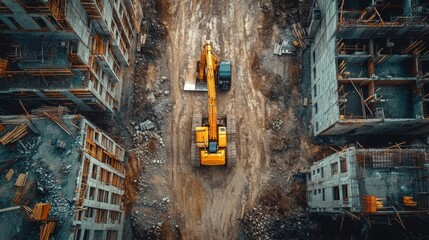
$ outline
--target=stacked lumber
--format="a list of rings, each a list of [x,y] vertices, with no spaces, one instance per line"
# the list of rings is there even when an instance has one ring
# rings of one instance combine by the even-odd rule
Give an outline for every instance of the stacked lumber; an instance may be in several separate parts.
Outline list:
[[[17,190],[12,201],[16,206],[21,200],[22,194],[22,189],[17,189]]]
[[[304,41],[304,37],[306,36],[306,33],[304,29],[303,30],[301,26],[298,22],[298,24],[293,23],[295,24],[292,24],[292,28],[291,29],[294,36],[298,42],[300,47],[304,49],[308,48],[307,47]]]
[[[55,228],[55,224],[56,225],[54,221],[50,221],[50,222],[43,224],[40,228],[40,235],[39,239],[42,240],[48,240],[53,232]]]
[[[11,131],[7,133],[2,137],[0,139],[0,143],[2,143],[4,145],[15,142],[16,141],[20,139],[29,133],[27,122],[25,123],[20,125],[15,128]]]
[[[45,220],[48,218],[50,209],[51,209],[51,204],[47,203],[37,203],[34,208],[32,212],[34,220]]]
[[[7,172],[5,177],[7,181],[11,181],[10,180],[14,173],[14,170],[13,169],[9,169],[8,172]]]
[[[9,60],[0,58],[0,76],[4,76],[5,74],[6,69],[8,61]]]
[[[27,180],[28,176],[28,174],[26,173],[21,173],[20,175],[19,173],[18,179],[16,181],[15,186],[19,187],[23,187],[25,184]]]
[[[13,203],[16,205],[25,205],[29,204],[34,197],[34,193],[36,186],[36,185],[35,181],[28,181],[28,183],[26,183],[24,187],[17,187],[15,195],[13,199]]]
[[[102,36],[97,34],[94,34],[93,37],[93,47],[92,51],[94,55],[102,55],[106,53],[106,45],[104,41]]]

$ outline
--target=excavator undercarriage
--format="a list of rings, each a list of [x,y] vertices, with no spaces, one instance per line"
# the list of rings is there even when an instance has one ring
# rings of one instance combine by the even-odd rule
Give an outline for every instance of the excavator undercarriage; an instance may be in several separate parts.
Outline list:
[[[217,121],[219,126],[226,126],[227,137],[226,160],[226,164],[228,168],[236,166],[236,160],[237,155],[236,148],[236,124],[235,117],[230,117],[222,116],[224,117],[219,117]],[[200,160],[201,158],[200,153],[201,149],[197,147],[196,138],[196,131],[197,127],[204,126],[208,126],[208,117],[204,117],[200,114],[193,114],[192,123],[192,132],[191,155],[191,159],[192,167],[197,167],[201,166]]]

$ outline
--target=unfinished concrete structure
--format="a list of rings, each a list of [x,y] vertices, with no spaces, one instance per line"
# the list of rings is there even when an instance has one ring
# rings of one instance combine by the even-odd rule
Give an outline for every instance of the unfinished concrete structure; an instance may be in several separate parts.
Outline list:
[[[131,57],[133,53],[142,18],[142,10],[138,0],[38,0],[34,1],[18,0],[5,0],[0,2],[0,98],[3,106],[19,106],[17,100],[21,100],[24,104],[39,105],[56,105],[60,104],[70,107],[77,107],[80,111],[101,110],[107,110],[113,113],[119,109],[122,84],[125,68],[129,66]]]
[[[419,216],[429,217],[429,180],[429,150],[424,148],[395,149],[391,148],[381,149],[358,149],[351,147],[323,159],[313,164],[307,177],[308,205],[310,212],[324,214],[329,214],[333,216],[348,216],[354,219],[361,219],[371,223],[378,222],[391,223],[396,220],[403,226],[403,219]],[[406,196],[415,198],[416,206],[407,206],[403,200]]]
[[[64,111],[50,110],[36,111],[34,115],[22,116],[1,116],[0,149],[0,172],[2,176],[0,180],[0,208],[7,208],[15,205],[28,206],[32,207],[35,203],[44,202],[51,203],[50,218],[56,222],[55,239],[101,239],[118,240],[122,238],[124,219],[123,205],[121,201],[124,194],[124,157],[125,151],[107,135],[83,117],[79,115],[60,115]],[[40,223],[27,220],[24,212],[12,211],[0,213],[0,227],[2,231],[2,239],[25,239],[29,236],[37,236],[36,227]],[[22,188],[16,187],[14,183],[20,173],[26,173],[29,177]],[[9,180],[5,179],[4,175],[11,168],[14,173]],[[16,128],[25,129],[24,134],[17,134]]]
[[[429,0],[370,0],[358,1],[346,0],[324,1],[314,1],[308,33],[313,40],[311,47],[311,82],[313,113],[313,129],[315,135],[366,134],[423,134],[429,131],[429,41]]]

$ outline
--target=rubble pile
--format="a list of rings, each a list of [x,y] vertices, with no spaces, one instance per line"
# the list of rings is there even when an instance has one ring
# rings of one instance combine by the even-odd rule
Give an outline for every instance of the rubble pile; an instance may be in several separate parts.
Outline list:
[[[310,234],[310,227],[312,224],[307,215],[303,214],[303,210],[298,208],[292,210],[286,214],[282,213],[280,207],[265,205],[262,202],[260,205],[253,207],[251,211],[247,213],[241,221],[242,233],[246,239],[308,239]]]
[[[142,213],[136,209],[132,214],[131,218],[133,222],[133,227],[135,227],[137,237],[138,236],[145,236],[146,239],[157,239],[161,236],[161,232],[164,225],[164,221],[160,221],[158,216],[152,212],[152,215],[146,211]],[[164,212],[164,214],[167,210],[167,206],[171,201],[169,197],[164,197],[160,200],[150,200],[146,197],[143,197],[143,199],[137,201],[138,204],[147,208],[151,209],[151,211]],[[172,219],[168,214],[167,219]],[[143,221],[145,224],[141,224]]]
[[[171,201],[170,197],[166,196],[160,198],[154,194],[156,191],[156,187],[150,182],[153,176],[156,175],[163,174],[164,168],[165,158],[160,150],[165,147],[162,136],[153,129],[149,131],[141,131],[139,126],[139,128],[134,135],[134,141],[136,148],[135,154],[138,160],[143,166],[143,170],[141,175],[135,182],[139,196],[136,201],[138,207],[134,208],[142,210],[134,210],[131,215],[132,224],[135,229],[136,236],[143,236],[147,239],[158,239],[160,236],[163,223],[160,219],[167,213],[167,208]]]
[[[167,216],[168,206],[172,201],[169,196],[158,196],[159,186],[155,186],[152,181],[154,176],[165,174],[165,164],[167,160],[165,156],[165,142],[160,129],[168,124],[166,117],[166,113],[170,112],[173,106],[171,101],[170,86],[167,76],[162,76],[151,86],[144,86],[139,83],[141,79],[136,77],[134,83],[134,93],[136,97],[134,99],[134,120],[130,122],[129,129],[133,134],[133,138],[134,154],[141,168],[141,173],[138,178],[134,181],[138,195],[134,209],[130,214],[131,220],[136,236],[146,239],[159,239],[162,234],[162,230],[165,224],[164,219],[174,221]],[[136,69],[136,75],[137,76],[146,71],[153,52],[148,53],[148,49],[142,50],[142,54],[137,54]]]
[[[50,217],[58,220],[59,224],[66,222],[73,214],[73,204],[63,195],[61,193],[62,186],[60,184],[60,180],[48,169],[43,167],[39,167],[35,172],[37,181],[37,191],[43,195],[42,202],[46,202],[51,204]],[[64,171],[69,171],[68,169]]]
[[[305,21],[308,14],[308,4],[309,4],[307,0],[301,0],[297,1],[293,0],[282,1],[278,0],[271,0],[271,4],[266,1],[262,1],[265,2],[261,5],[262,11],[268,11],[272,9],[275,16],[275,20],[278,25],[283,28],[289,27],[292,23],[296,22]]]

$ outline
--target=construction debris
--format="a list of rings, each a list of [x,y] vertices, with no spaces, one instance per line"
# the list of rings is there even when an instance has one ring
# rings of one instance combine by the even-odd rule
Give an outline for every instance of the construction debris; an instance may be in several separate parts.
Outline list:
[[[53,221],[51,221],[47,223],[42,225],[40,228],[40,235],[39,239],[42,240],[49,240],[53,232],[54,232],[56,223]]]
[[[27,213],[30,220],[39,221],[43,221],[47,219],[48,219],[49,213],[51,208],[51,204],[47,203],[37,203],[32,210],[31,208],[30,208],[26,206],[23,206]]]
[[[307,48],[307,44],[305,43],[304,39],[306,36],[307,35],[305,30],[301,27],[300,23],[295,24],[294,22],[291,27],[293,35],[301,48],[305,49]]]
[[[8,172],[7,172],[5,177],[7,181],[11,181],[10,180],[14,173],[14,170],[13,169],[9,169]]]
[[[154,123],[152,121],[148,120],[147,120],[142,123],[140,123],[140,130],[144,131],[148,131],[154,129],[155,127]]]
[[[22,138],[29,133],[29,129],[27,123],[25,123],[18,126],[16,127],[11,131],[7,133],[2,137],[0,139],[0,143],[2,143],[4,145],[15,142],[16,141]]]
[[[20,187],[21,187],[25,186],[26,180],[27,182],[28,174],[26,173],[23,173],[19,174],[19,175],[15,183],[15,186]]]
[[[0,76],[4,76],[5,74],[6,69],[8,61],[9,60],[0,58]]]

